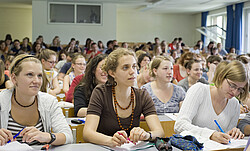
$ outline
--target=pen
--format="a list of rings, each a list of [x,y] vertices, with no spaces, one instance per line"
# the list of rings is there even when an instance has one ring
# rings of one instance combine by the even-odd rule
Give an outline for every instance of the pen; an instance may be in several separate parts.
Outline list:
[[[81,121],[84,125],[85,121],[81,119],[79,119],[77,120]]]
[[[133,142],[132,142],[128,137],[127,140],[128,140],[135,145],[137,144]],[[118,132],[118,134],[124,136],[122,133]]]
[[[25,127],[19,131],[13,138],[14,139],[19,135],[22,130],[23,132],[23,130]],[[6,143],[10,143],[12,141],[10,140]]]
[[[40,149],[43,150],[48,150],[50,146],[51,145],[47,144],[45,145]]]
[[[214,121],[222,133],[225,133],[219,124],[215,119]],[[229,142],[230,143],[231,143],[230,139]]]

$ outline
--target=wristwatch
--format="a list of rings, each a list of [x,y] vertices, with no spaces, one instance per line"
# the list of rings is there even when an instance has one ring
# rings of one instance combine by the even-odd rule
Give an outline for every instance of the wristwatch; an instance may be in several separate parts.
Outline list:
[[[50,132],[51,139],[49,143],[47,144],[49,144],[53,143],[56,139],[56,138],[55,134],[51,133]]]

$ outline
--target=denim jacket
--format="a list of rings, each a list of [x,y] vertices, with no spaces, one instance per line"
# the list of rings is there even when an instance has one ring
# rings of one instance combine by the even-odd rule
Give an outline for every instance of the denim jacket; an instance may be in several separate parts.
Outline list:
[[[73,137],[72,132],[63,114],[61,109],[58,104],[57,98],[53,96],[39,91],[37,96],[38,100],[38,109],[43,125],[45,132],[51,132],[51,128],[54,133],[61,133],[65,134],[66,140],[65,144],[72,143],[73,141]],[[0,127],[3,128],[7,129],[9,117],[9,113],[11,109],[11,99],[13,91],[13,89],[9,90],[5,90],[1,92],[0,93]]]

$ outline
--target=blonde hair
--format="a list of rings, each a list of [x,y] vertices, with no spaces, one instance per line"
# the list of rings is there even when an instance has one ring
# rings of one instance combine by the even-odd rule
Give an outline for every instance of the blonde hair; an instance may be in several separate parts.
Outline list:
[[[135,52],[136,54],[137,59],[141,54],[148,54],[146,52],[142,50],[139,50]]]
[[[215,74],[213,80],[214,83],[217,88],[221,87],[222,84],[225,79],[228,79],[232,81],[239,82],[243,82],[247,81],[246,85],[244,87],[244,92],[239,94],[238,98],[242,101],[244,102],[248,97],[249,89],[249,80],[248,73],[245,67],[240,61],[235,60],[229,63],[224,61],[220,63],[216,69]]]
[[[4,71],[5,69],[4,63],[0,58],[0,85],[2,85],[4,83],[5,79]]]
[[[70,72],[74,71],[74,69],[72,65],[73,64],[75,64],[77,59],[80,58],[84,58],[85,59],[83,55],[77,53],[76,55],[75,53],[73,60],[72,58],[72,63],[70,68],[67,72],[66,74],[67,76]]]
[[[17,76],[19,75],[23,68],[22,65],[22,63],[27,62],[33,62],[41,64],[40,60],[31,55],[26,54],[23,54],[16,56],[10,65],[9,70],[10,68],[10,74],[15,74]],[[43,92],[46,92],[46,86],[48,81],[47,80],[46,75],[45,75],[43,70],[42,69],[43,77],[43,82],[40,90]]]
[[[46,62],[50,57],[50,56],[55,55],[53,56],[57,56],[56,52],[53,51],[49,49],[46,49],[42,50],[38,57],[38,58],[41,62],[43,58]]]
[[[133,56],[135,59],[136,61],[136,57],[134,52],[127,50],[129,49],[123,48],[119,48],[110,53],[106,59],[105,58],[105,63],[102,68],[102,69],[108,73],[110,71],[115,72],[117,68],[118,64],[118,61],[121,57],[129,55]],[[108,82],[112,85],[114,85],[114,81],[113,77],[108,74]]]
[[[171,61],[170,57],[162,56],[158,56],[156,57],[151,61],[150,66],[150,76],[154,77],[155,79],[156,76],[153,71],[153,69],[158,69],[162,61],[167,60],[165,61],[170,61],[171,63]]]

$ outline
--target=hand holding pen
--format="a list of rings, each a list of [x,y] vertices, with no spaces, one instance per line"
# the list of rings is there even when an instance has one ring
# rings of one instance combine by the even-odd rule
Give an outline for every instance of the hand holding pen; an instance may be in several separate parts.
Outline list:
[[[0,130],[0,146],[2,146],[6,144],[9,140],[13,141],[13,135],[12,134],[9,130],[2,128]]]
[[[16,137],[18,137],[21,132],[22,132],[25,127],[21,129],[13,138],[13,139],[8,141],[7,143],[10,143],[11,141],[16,139]]]
[[[226,144],[230,143],[230,135],[229,135],[225,133],[224,132],[216,120],[214,120],[214,121],[216,125],[220,130],[222,132],[217,132],[217,131],[212,134],[210,138],[210,139],[219,143]]]
[[[120,146],[124,144],[125,143],[129,143],[129,141],[127,139],[128,137],[126,132],[124,131],[119,131],[115,133],[111,139],[110,145],[108,145],[112,147],[119,146]]]

